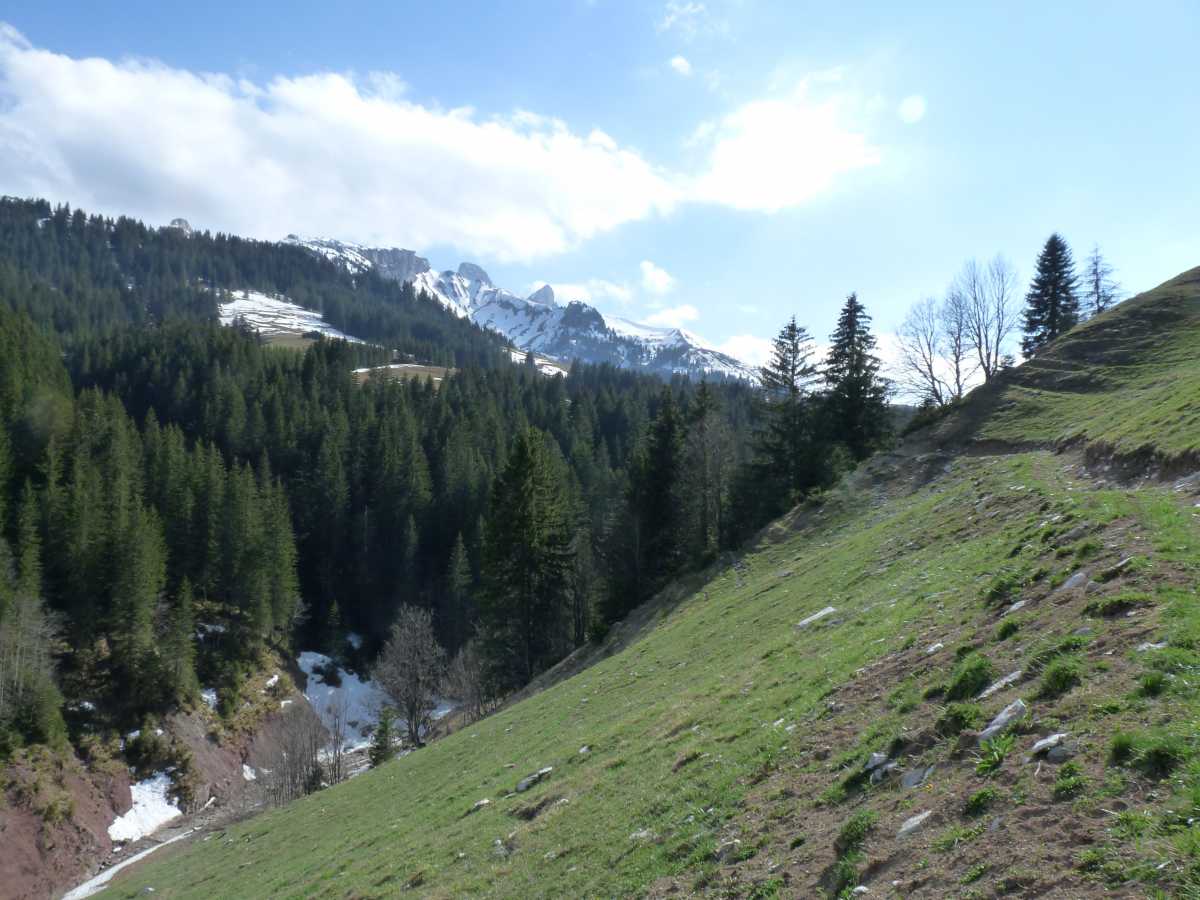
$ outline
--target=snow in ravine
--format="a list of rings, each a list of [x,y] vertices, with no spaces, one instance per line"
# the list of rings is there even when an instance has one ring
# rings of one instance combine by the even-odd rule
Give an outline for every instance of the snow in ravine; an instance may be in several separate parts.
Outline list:
[[[118,818],[108,828],[109,838],[115,842],[127,842],[137,840],[152,833],[162,825],[181,815],[182,811],[167,797],[171,787],[170,777],[164,772],[130,786],[133,802],[131,810]]]
[[[240,316],[255,330],[266,336],[286,334],[302,334],[308,332],[317,332],[331,338],[338,338],[357,343],[363,343],[357,338],[347,335],[325,322],[321,313],[300,306],[283,296],[265,294],[257,291],[242,290],[222,293],[219,305],[219,315],[222,325],[231,325]]]
[[[243,763],[242,768],[242,775],[244,780],[248,782],[257,780],[257,771],[252,767]]]
[[[375,683],[338,668],[340,684],[336,686],[325,683],[317,670],[329,667],[333,662],[328,656],[312,651],[300,653],[298,664],[307,677],[305,696],[327,728],[331,728],[335,717],[334,712],[341,704],[345,705],[348,727],[343,749],[349,752],[369,746],[371,733],[378,721],[379,710],[389,703],[385,694]],[[454,707],[440,700],[432,716],[437,719],[447,714]],[[403,723],[397,723],[402,729]]]

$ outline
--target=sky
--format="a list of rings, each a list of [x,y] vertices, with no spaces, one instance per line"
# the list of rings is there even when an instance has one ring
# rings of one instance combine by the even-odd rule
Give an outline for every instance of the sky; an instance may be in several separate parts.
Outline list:
[[[276,240],[292,233],[417,250],[441,270],[476,261],[501,285],[521,294],[550,282],[561,300],[585,299],[608,314],[687,329],[750,363],[761,362],[770,338],[792,314],[820,340],[829,335],[844,297],[855,290],[886,338],[915,301],[941,294],[967,259],[1006,255],[1026,282],[1045,237],[1059,230],[1081,259],[1098,243],[1127,292],[1143,291],[1200,262],[1200,3],[809,3],[792,0],[552,0],[546,2],[170,3],[125,0],[120,5],[8,0],[0,12],[0,194],[39,196],[96,212],[133,215],[157,225],[182,216],[198,227]]]

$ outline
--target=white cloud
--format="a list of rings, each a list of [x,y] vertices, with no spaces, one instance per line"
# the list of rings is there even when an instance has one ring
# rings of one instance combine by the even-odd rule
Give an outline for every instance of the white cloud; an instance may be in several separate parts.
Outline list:
[[[681,55],[675,55],[669,62],[669,66],[677,73],[685,77],[692,75],[692,68],[691,64],[686,58]]]
[[[291,232],[334,234],[348,239],[421,248],[444,243],[484,258],[526,260],[560,252],[623,224],[670,211],[681,199],[676,180],[602,132],[575,133],[559,120],[526,113],[488,120],[467,109],[439,109],[407,100],[405,84],[395,75],[377,72],[363,78],[327,72],[256,83],[220,75],[202,75],[143,60],[76,59],[34,48],[10,26],[0,28],[0,193],[43,196],[100,212],[131,214],[159,223],[181,215],[200,227],[274,239]]]
[[[677,30],[686,37],[692,37],[697,33],[708,14],[705,4],[691,0],[668,0],[664,8],[663,15],[657,25],[657,31],[662,32]]]
[[[718,350],[741,361],[754,366],[764,365],[770,358],[773,350],[773,344],[771,340],[748,334],[734,335],[716,346]]]
[[[701,316],[696,307],[690,304],[683,304],[678,306],[662,309],[645,318],[644,322],[649,325],[661,327],[682,328],[688,323],[695,321]]]
[[[642,288],[649,293],[656,295],[664,295],[673,290],[676,282],[675,278],[662,268],[648,260],[643,260],[640,264]]]
[[[925,98],[920,95],[909,95],[902,100],[897,109],[897,114],[905,124],[915,124],[924,118],[927,107]]]
[[[700,126],[695,134],[710,144],[707,170],[696,180],[690,192],[694,198],[746,210],[770,212],[804,204],[830,188],[837,177],[880,163],[881,153],[862,132],[845,123],[843,107],[850,104],[837,95],[819,100],[813,97],[807,79],[782,98],[762,99],[747,103],[717,122]]]

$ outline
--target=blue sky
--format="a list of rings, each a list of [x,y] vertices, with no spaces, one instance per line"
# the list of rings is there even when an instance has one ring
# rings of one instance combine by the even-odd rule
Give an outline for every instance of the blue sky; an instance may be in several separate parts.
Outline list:
[[[1188,3],[816,4],[762,0],[570,0],[512,3],[61,4],[8,0],[0,34],[0,193],[38,194],[109,213],[129,212],[157,223],[181,215],[198,226],[278,238],[291,231],[415,248],[442,269],[468,258],[485,266],[499,284],[521,292],[545,281],[621,316],[683,326],[754,361],[763,343],[793,313],[819,337],[829,332],[844,294],[856,289],[886,334],[916,299],[941,293],[965,259],[1006,254],[1026,280],[1044,237],[1059,229],[1081,257],[1098,242],[1128,290],[1146,289],[1200,261],[1200,5]]]

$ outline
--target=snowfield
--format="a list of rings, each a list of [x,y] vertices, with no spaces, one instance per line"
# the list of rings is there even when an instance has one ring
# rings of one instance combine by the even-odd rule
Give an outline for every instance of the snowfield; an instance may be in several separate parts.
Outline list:
[[[170,801],[168,795],[171,785],[168,775],[164,772],[131,786],[133,805],[129,812],[117,818],[108,828],[109,838],[115,842],[127,842],[134,841],[151,834],[165,823],[182,815],[182,811]]]
[[[339,668],[340,685],[336,687],[325,683],[315,670],[328,668],[333,662],[330,657],[310,650],[300,653],[298,664],[307,677],[304,695],[327,729],[332,729],[335,709],[341,704],[345,704],[348,726],[342,750],[349,752],[366,748],[370,743],[370,737],[378,721],[378,715],[381,708],[389,703],[385,694],[375,683]],[[432,717],[439,719],[451,711],[454,706],[439,700]],[[397,720],[396,727],[401,730],[405,727],[402,720]]]
[[[243,290],[221,294],[224,301],[219,303],[219,316],[222,325],[232,325],[238,317],[243,317],[251,327],[265,336],[297,334],[317,332],[330,338],[341,339],[356,343],[364,343],[360,339],[347,335],[325,322],[321,313],[301,307],[284,296],[270,295],[256,291]]]

